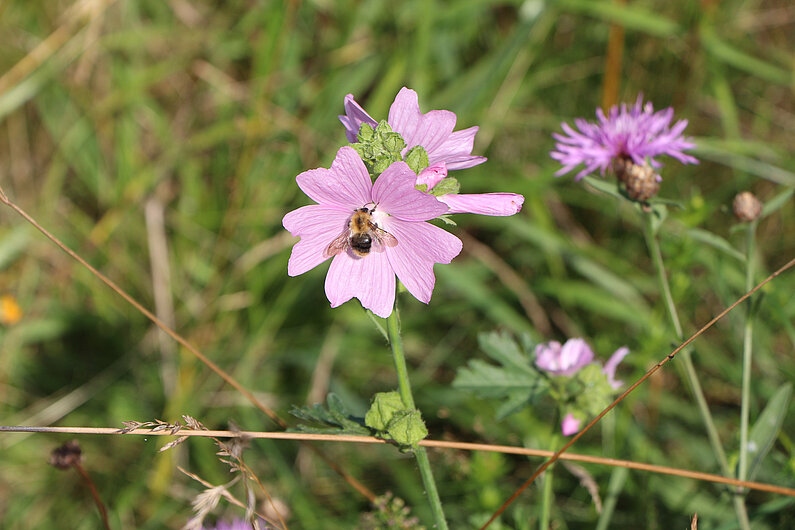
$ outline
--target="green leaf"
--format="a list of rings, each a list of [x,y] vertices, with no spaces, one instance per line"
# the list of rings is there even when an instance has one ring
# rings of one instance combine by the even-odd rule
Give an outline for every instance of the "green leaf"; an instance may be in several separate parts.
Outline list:
[[[437,184],[432,189],[430,193],[435,196],[441,196],[447,194],[457,194],[460,189],[460,185],[458,181],[453,177],[446,177]]]
[[[365,425],[378,431],[386,431],[388,426],[396,412],[401,411],[409,410],[403,402],[398,392],[392,391],[390,392],[377,393],[374,397],[370,408],[366,414],[365,419]]]
[[[793,81],[792,72],[786,68],[768,62],[747,53],[720,39],[711,25],[704,24],[701,28],[700,35],[703,46],[712,56],[727,64],[770,82],[785,85],[791,85]]]
[[[790,383],[786,383],[777,390],[760,415],[750,432],[748,452],[750,459],[748,473],[748,480],[754,480],[762,462],[772,447],[780,431],[789,406],[793,387]]]
[[[745,262],[745,256],[737,250],[725,239],[709,231],[698,228],[694,228],[687,231],[688,235],[695,240],[706,244],[732,257],[737,259],[742,262]]]
[[[322,426],[299,425],[294,429],[290,429],[290,432],[301,432],[321,434],[371,435],[370,430],[365,427],[361,418],[357,418],[350,415],[339,398],[331,392],[327,397],[326,407],[320,404],[316,404],[299,408],[294,406],[290,414],[307,422],[319,424]]]
[[[522,351],[514,339],[508,333],[502,332],[496,332],[482,333],[478,335],[478,342],[481,349],[490,357],[504,366],[514,368],[521,372],[536,372],[530,367],[529,360],[529,356]]]
[[[480,360],[471,360],[466,367],[460,368],[453,383],[453,387],[473,392],[481,398],[504,399],[498,406],[496,419],[501,419],[519,410],[545,393],[548,387],[546,378],[535,369],[529,355],[521,349],[510,335],[493,332],[479,335],[479,341],[482,349],[493,359],[500,363],[499,367]]]
[[[760,218],[764,218],[773,213],[789,202],[795,190],[795,187],[786,189],[764,204],[760,217]]]
[[[631,202],[633,202],[620,192],[616,182],[612,181],[607,181],[603,179],[594,177],[587,175],[582,179],[586,184],[599,191],[615,198]]]

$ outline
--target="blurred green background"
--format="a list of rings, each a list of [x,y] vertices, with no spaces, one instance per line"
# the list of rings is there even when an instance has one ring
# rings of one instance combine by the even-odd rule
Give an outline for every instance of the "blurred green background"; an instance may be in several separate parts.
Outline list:
[[[0,185],[21,207],[178,331],[285,418],[291,406],[324,401],[331,390],[353,411],[362,415],[372,394],[397,386],[388,346],[355,300],[331,311],[323,291],[326,264],[298,278],[287,278],[286,265],[293,240],[280,225],[284,213],[309,202],[293,180],[302,170],[328,165],[346,136],[336,117],[348,92],[379,120],[402,85],[418,90],[422,111],[443,107],[458,113],[458,128],[480,125],[473,153],[490,157],[486,164],[456,173],[464,192],[509,191],[526,195],[524,210],[512,219],[456,215],[465,251],[449,266],[436,266],[437,284],[429,307],[403,294],[401,315],[414,391],[433,438],[547,447],[558,428],[551,402],[495,422],[496,404],[449,387],[457,368],[478,357],[477,333],[499,329],[545,341],[583,335],[603,360],[622,344],[633,350],[618,372],[629,383],[669,352],[672,340],[635,210],[566,177],[555,179],[551,132],[607,102],[634,101],[640,92],[658,108],[672,106],[698,144],[698,167],[667,161],[661,196],[678,201],[661,233],[671,284],[688,335],[744,292],[744,263],[691,232],[697,228],[716,234],[744,253],[744,233],[730,215],[733,195],[749,188],[766,202],[795,186],[795,9],[788,0],[754,1],[452,1],[318,0],[305,2],[154,0],[4,1],[0,9]],[[275,424],[7,208],[0,208],[0,293],[15,296],[24,314],[18,323],[0,328],[0,424],[11,425],[120,426],[122,421],[195,417],[211,428],[226,428],[230,419],[246,430],[273,430]],[[113,528],[178,528],[192,515],[190,502],[203,488],[177,471],[179,464],[216,485],[232,478],[211,441],[195,439],[162,454],[163,438],[79,436],[86,465],[109,508]],[[718,473],[696,406],[674,366],[667,366],[573,448],[577,451]],[[100,528],[100,518],[79,477],[47,466],[49,451],[72,436],[5,434],[0,437],[0,519],[2,528]],[[320,460],[294,442],[256,441],[243,456],[288,513],[292,528],[351,528],[370,505]],[[617,493],[611,528],[685,528],[697,510],[701,529],[737,527],[727,488],[633,471]],[[532,472],[539,460],[438,450],[429,453],[452,528],[469,528],[493,512]],[[740,308],[696,342],[695,362],[730,459],[737,455],[744,309]],[[755,329],[752,422],[780,385],[795,381],[793,278],[789,272],[766,289]],[[324,444],[322,450],[379,495],[392,490],[427,524],[429,513],[413,460],[389,447]],[[599,516],[581,479],[560,465],[555,469],[553,528],[593,528]],[[758,278],[794,257],[792,199],[758,226]],[[792,407],[757,480],[795,487]],[[795,518],[793,499],[752,492],[747,500],[754,528],[789,528]],[[537,528],[540,490],[534,485],[501,518],[507,528]],[[611,469],[584,465],[605,500]],[[624,52],[608,60],[610,35]],[[214,515],[244,513],[222,502]]]

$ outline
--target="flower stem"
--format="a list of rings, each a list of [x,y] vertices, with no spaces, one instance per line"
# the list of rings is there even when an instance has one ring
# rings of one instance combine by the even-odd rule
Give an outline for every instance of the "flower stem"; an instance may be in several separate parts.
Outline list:
[[[729,465],[715,425],[694,366],[689,348],[685,348],[680,353],[683,363],[686,377],[697,404],[714,453],[724,476],[731,476]],[[675,332],[678,341],[684,341],[684,334],[666,275],[663,258],[653,225],[653,212],[644,212],[644,233],[649,251],[655,266],[659,283],[664,299],[668,315]],[[751,530],[743,499],[735,497],[734,504],[740,525],[743,530]]]
[[[402,340],[400,334],[397,310],[397,303],[394,310],[387,320],[387,332],[394,359],[398,377],[399,393],[405,405],[410,408],[415,408],[414,400],[408,375]],[[424,447],[418,447],[413,451],[417,462],[427,497],[429,501],[435,522],[435,527],[439,530],[448,528],[428,457]]]
[[[738,477],[741,481],[747,479],[748,465],[748,446],[750,403],[750,389],[753,347],[752,349],[753,329],[754,321],[750,299],[749,298],[744,329],[743,356],[743,369],[741,401],[740,449],[739,454]],[[753,260],[755,245],[755,231],[757,222],[748,222],[746,240],[746,291],[750,290],[749,285],[753,286],[754,267]]]

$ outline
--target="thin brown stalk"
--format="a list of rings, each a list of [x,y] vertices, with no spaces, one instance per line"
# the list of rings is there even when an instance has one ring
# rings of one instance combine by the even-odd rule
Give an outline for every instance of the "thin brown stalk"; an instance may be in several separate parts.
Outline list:
[[[81,476],[89,488],[89,489],[102,518],[104,525],[107,530],[111,529],[106,508],[100,497],[97,489],[89,474],[81,464],[79,461],[72,464],[75,469]]]
[[[63,251],[79,263],[167,334],[179,343],[189,352],[244,396],[256,407],[273,420],[279,427],[286,429],[288,424],[272,410],[266,406],[229,374],[218,366],[184,338],[169,327],[122,289],[117,284],[101,273],[42,226],[26,212],[8,198],[1,186],[0,189],[0,201],[15,211]],[[371,502],[375,501],[376,495],[359,481],[345,471],[330,458],[314,446],[310,446],[319,457],[351,486]]]
[[[639,462],[574,453],[559,453],[558,459],[625,468],[692,479],[768,492],[788,496],[795,497],[795,489],[764,483],[741,480],[725,476]],[[369,436],[335,435],[289,432],[233,431],[203,430],[182,430],[172,434],[170,430],[153,431],[149,429],[136,429],[125,433],[125,435],[156,436],[173,436],[227,438],[241,437],[253,439],[265,439],[294,440],[306,442],[331,442],[373,444],[387,444],[384,440]],[[553,457],[558,454],[552,451],[521,447],[467,442],[459,442],[425,439],[418,445],[431,448],[494,452],[535,457]],[[0,432],[9,432],[111,435],[120,435],[120,429],[107,427],[50,427],[0,426]]]
[[[710,321],[644,374],[641,378],[626,390],[572,438],[560,449],[553,454],[550,459],[537,468],[528,480],[514,492],[512,496],[503,504],[481,528],[483,530],[489,526],[510,504],[516,500],[523,491],[533,483],[536,478],[540,475],[556,461],[561,458],[561,455],[627,396],[668,362],[674,359],[677,354],[718,321],[762,287],[784,272],[795,264],[795,259],[792,259],[733,303]]]

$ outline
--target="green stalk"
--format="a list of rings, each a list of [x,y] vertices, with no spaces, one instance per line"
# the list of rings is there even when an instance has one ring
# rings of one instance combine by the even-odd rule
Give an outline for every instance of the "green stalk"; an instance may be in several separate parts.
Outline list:
[[[541,512],[539,518],[539,530],[548,530],[550,526],[551,509],[553,494],[553,470],[555,466],[553,465],[544,472],[543,479],[541,503]],[[550,449],[554,451],[558,447],[559,437],[553,433],[551,442],[549,445]],[[557,421],[553,423],[557,428],[558,423]]]
[[[740,449],[739,455],[738,478],[746,481],[748,468],[748,446],[750,403],[750,387],[753,349],[752,348],[753,326],[752,302],[749,298],[744,329],[743,356],[743,374],[742,383],[741,406]],[[749,222],[747,227],[746,262],[746,292],[753,287],[754,268],[753,257],[755,246],[755,231],[757,222]]]
[[[688,383],[695,398],[714,453],[718,461],[722,474],[727,477],[731,476],[729,465],[715,425],[693,363],[690,348],[685,348],[680,353],[684,365],[685,373]],[[663,258],[653,225],[652,212],[644,212],[644,233],[649,251],[655,266],[660,287],[663,294],[666,309],[678,341],[683,342],[684,334],[666,275]],[[735,496],[733,501],[740,525],[743,530],[750,530],[750,525],[743,499]]]
[[[394,311],[387,319],[387,332],[394,359],[398,377],[399,393],[405,405],[410,408],[415,408],[414,400],[408,375],[404,351],[400,334],[396,302]],[[420,446],[413,451],[417,462],[427,497],[430,504],[435,522],[435,527],[440,530],[444,530],[448,528],[428,457],[425,448]]]

